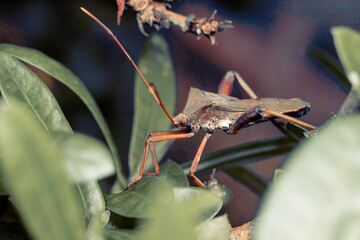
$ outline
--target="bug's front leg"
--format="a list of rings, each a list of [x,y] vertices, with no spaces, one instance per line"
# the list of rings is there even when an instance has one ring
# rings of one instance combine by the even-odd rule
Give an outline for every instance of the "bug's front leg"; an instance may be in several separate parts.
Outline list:
[[[233,89],[234,81],[236,79],[240,85],[250,97],[250,98],[255,99],[259,98],[258,97],[250,87],[240,75],[238,72],[234,71],[228,71],[223,78],[219,85],[218,89],[218,93],[220,94],[229,96],[231,93]]]
[[[176,131],[172,131],[156,132],[150,133],[146,142],[145,142],[143,155],[140,170],[140,176],[131,182],[129,183],[128,188],[129,188],[135,183],[139,181],[144,176],[154,176],[158,175],[160,171],[158,162],[156,156],[154,145],[153,143],[156,142],[171,140],[176,139],[180,139],[192,137],[194,134],[186,130],[180,130]],[[146,162],[149,146],[154,166],[155,173],[145,173]]]
[[[206,133],[205,137],[203,138],[202,142],[199,147],[197,152],[192,163],[189,173],[190,176],[197,185],[203,188],[206,188],[206,185],[199,179],[194,174],[199,163],[200,159],[201,156],[207,141],[212,135],[211,133]]]

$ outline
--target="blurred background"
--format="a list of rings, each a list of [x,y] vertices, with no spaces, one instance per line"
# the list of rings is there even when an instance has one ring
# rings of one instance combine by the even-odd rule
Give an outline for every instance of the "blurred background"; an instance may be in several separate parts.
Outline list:
[[[217,45],[212,46],[209,40],[203,37],[199,40],[192,34],[185,34],[176,26],[161,30],[161,34],[166,38],[169,44],[177,73],[178,87],[178,98],[177,113],[183,110],[190,86],[216,93],[219,82],[228,70],[238,71],[253,89],[259,97],[276,97],[287,98],[298,97],[311,103],[311,111],[301,119],[315,125],[319,125],[339,109],[346,95],[346,90],[336,83],[335,79],[309,55],[309,48],[323,49],[336,57],[330,27],[338,25],[348,25],[360,31],[360,2],[356,0],[320,0],[316,1],[274,0],[263,1],[257,0],[230,1],[208,0],[188,1],[172,1],[172,10],[186,16],[194,14],[198,17],[210,17],[214,9],[218,9],[217,20],[232,20],[234,27],[216,35]],[[118,37],[135,61],[139,58],[146,38],[138,29],[135,11],[125,9],[120,28],[116,24],[116,14],[117,8],[115,0],[67,1],[51,1],[41,0],[25,1],[16,1],[2,1],[0,8],[0,42],[12,43],[37,49],[62,63],[80,77],[97,101],[109,125],[125,166],[126,165],[132,126],[133,106],[133,83],[135,72],[122,53],[101,28],[82,12],[78,7],[83,6],[104,22]],[[100,131],[90,113],[77,97],[65,87],[43,74],[43,78],[52,89],[72,127],[76,131],[102,138]],[[252,219],[260,199],[251,191],[222,172],[218,172],[216,176],[222,184],[228,185],[232,189],[233,199],[223,208],[234,227]],[[205,154],[246,142],[281,135],[269,122],[241,130],[236,136],[229,136],[219,131],[209,141],[205,149]],[[171,147],[165,157],[181,163],[193,158],[204,134],[201,133],[190,139],[176,141]],[[274,169],[280,166],[284,155],[248,165],[270,182]],[[247,98],[247,94],[235,87],[233,95],[239,98]],[[149,33],[156,31],[145,25],[145,30]],[[202,176],[202,180],[207,180],[209,176]]]

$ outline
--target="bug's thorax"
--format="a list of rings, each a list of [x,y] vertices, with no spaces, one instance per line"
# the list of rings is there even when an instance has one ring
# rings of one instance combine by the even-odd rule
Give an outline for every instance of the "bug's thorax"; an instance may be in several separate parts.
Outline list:
[[[185,107],[182,113],[181,113],[174,118],[178,123],[175,127],[182,129],[188,129],[193,132],[197,132],[198,130],[202,129],[208,132],[212,132],[217,129],[221,129],[225,130],[229,128],[230,124],[234,122],[240,116],[242,111],[238,111],[230,112],[228,108],[229,103],[238,101],[239,99],[234,97],[226,96],[205,91],[195,88],[191,88],[189,94]]]
[[[205,91],[195,88],[191,88],[189,94],[186,104],[182,113],[179,114],[173,119],[177,122],[176,127],[180,129],[186,129],[194,133],[201,129],[210,132],[220,129],[227,132],[232,125],[237,121],[242,114],[256,107],[260,107],[269,109],[297,117],[304,115],[310,108],[309,104],[297,98],[291,99],[270,98],[248,99],[239,99],[234,97],[217,94]],[[257,123],[266,121],[274,117],[264,113],[259,120],[255,122],[251,122],[242,127],[250,126]]]
[[[179,119],[179,123],[175,126],[180,129],[187,129],[194,133],[201,129],[202,129],[208,132],[212,132],[217,129],[228,130],[230,126],[236,119],[222,112],[217,110],[213,105],[208,105],[191,114],[181,113],[174,118]]]

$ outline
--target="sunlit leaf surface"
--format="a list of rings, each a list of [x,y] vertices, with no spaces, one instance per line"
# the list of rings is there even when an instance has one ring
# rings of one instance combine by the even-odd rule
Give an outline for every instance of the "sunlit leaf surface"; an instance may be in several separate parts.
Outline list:
[[[5,53],[21,60],[41,70],[60,81],[68,87],[75,93],[76,93],[88,108],[97,122],[107,142],[115,160],[116,167],[119,180],[124,188],[126,184],[126,181],[123,175],[120,159],[119,159],[116,147],[112,138],[110,131],[100,110],[92,96],[87,89],[80,79],[75,75],[68,69],[60,63],[55,60],[36,50],[28,48],[22,47],[17,46],[9,44],[0,44],[0,52]]]
[[[76,240],[85,239],[85,232],[80,219],[79,205],[61,160],[61,153],[53,139],[44,130],[35,118],[32,113],[22,106],[13,103],[11,108],[7,106],[2,102],[0,108],[0,125],[5,127],[0,127],[0,149],[1,155],[0,164],[2,171],[1,177],[3,181],[4,186],[14,199],[16,204],[27,227],[36,239],[44,240],[53,239],[72,239]]]
[[[356,90],[359,95],[360,91],[360,37],[360,33],[351,28],[346,26],[338,26],[332,28],[331,32],[333,36],[336,49],[347,76],[352,85]]]
[[[105,177],[107,177],[115,173],[115,169],[112,158],[111,154],[103,143],[95,139],[85,135],[79,133],[71,135],[61,135],[56,138],[59,147],[61,151],[64,156],[65,165],[68,173],[72,180],[79,183],[94,180],[99,180]]]
[[[257,240],[268,239],[286,240],[290,239],[297,240],[310,239],[319,240],[340,239],[344,240],[351,239],[360,239],[360,233],[359,229],[360,223],[360,174],[360,127],[360,116],[355,116],[349,117],[341,120],[335,121],[327,127],[320,130],[317,136],[307,141],[293,153],[284,166],[286,173],[281,176],[270,190],[263,202],[259,214],[259,223],[257,231]]]

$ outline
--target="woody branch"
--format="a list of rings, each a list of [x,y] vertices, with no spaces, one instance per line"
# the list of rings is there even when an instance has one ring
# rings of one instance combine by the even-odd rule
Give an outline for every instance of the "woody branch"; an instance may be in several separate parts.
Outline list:
[[[227,20],[219,22],[215,20],[216,9],[210,18],[196,18],[194,15],[186,16],[181,15],[168,9],[172,6],[167,2],[158,2],[151,0],[117,0],[118,9],[117,16],[117,23],[120,24],[122,14],[126,5],[130,7],[137,12],[137,20],[140,31],[146,36],[148,36],[143,27],[144,22],[155,27],[157,31],[163,28],[169,28],[171,23],[180,27],[183,32],[188,32],[194,34],[198,37],[203,35],[210,39],[212,45],[216,43],[215,36],[216,33],[232,27],[231,22]]]

